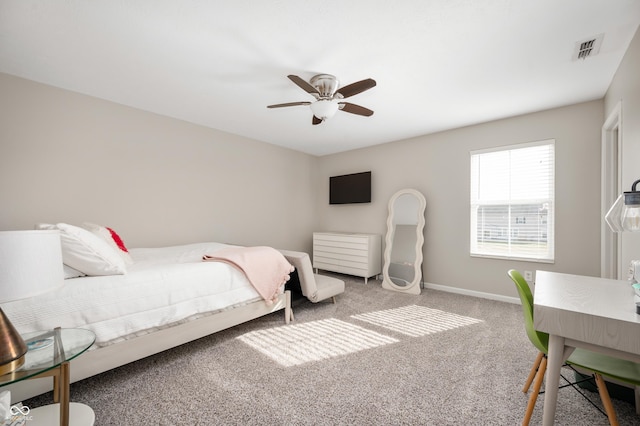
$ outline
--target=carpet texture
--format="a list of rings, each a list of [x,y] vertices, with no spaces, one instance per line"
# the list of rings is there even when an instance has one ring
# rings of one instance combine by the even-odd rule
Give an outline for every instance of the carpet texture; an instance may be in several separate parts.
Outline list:
[[[96,412],[96,425],[492,425],[521,425],[528,397],[521,389],[537,353],[525,335],[521,309],[519,305],[424,289],[421,295],[406,295],[382,289],[380,281],[370,280],[366,286],[363,280],[337,274],[346,281],[346,293],[337,297],[337,303],[324,302],[313,304],[303,299],[294,301],[295,322],[285,327],[282,313],[272,314],[71,385],[71,400],[88,404]],[[608,425],[608,419],[570,387],[559,390],[556,425]],[[640,425],[633,404],[615,399],[614,404],[621,425]],[[51,402],[51,393],[24,402],[31,408]],[[541,424],[543,398],[538,399],[531,425]],[[598,393],[586,392],[589,398],[601,407]],[[280,339],[283,346],[279,354],[270,339]]]
[[[476,319],[422,306],[412,305],[403,307],[373,312],[350,316],[353,318],[363,321],[403,334],[410,336],[417,337],[448,330],[477,323],[482,321]]]
[[[332,318],[324,320],[313,321],[297,325],[283,325],[262,330],[251,331],[238,337],[238,339],[271,358],[275,362],[286,367],[342,356],[388,344],[398,342],[398,340],[337,319]]]

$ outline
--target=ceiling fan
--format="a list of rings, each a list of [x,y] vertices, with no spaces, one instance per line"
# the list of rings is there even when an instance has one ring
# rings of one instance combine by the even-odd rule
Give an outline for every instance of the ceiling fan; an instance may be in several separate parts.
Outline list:
[[[341,100],[358,94],[376,86],[375,80],[369,78],[339,88],[339,81],[335,76],[327,74],[320,74],[312,77],[309,82],[296,75],[288,75],[289,79],[316,99],[315,102],[306,101],[285,103],[266,106],[269,108],[277,108],[304,105],[309,105],[313,113],[312,124],[315,125],[319,124],[331,117],[339,110],[358,115],[367,116],[371,116],[373,111],[364,107],[348,102],[342,102]]]

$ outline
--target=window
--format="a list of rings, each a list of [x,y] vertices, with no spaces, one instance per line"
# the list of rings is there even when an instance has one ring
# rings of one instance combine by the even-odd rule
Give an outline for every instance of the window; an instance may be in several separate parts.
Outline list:
[[[529,260],[543,262],[554,262],[554,139],[539,142],[479,151],[471,151],[470,255],[477,256]]]

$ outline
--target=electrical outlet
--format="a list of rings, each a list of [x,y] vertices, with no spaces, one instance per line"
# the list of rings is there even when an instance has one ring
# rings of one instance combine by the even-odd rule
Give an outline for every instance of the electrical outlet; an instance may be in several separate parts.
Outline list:
[[[532,271],[524,271],[524,277],[527,282],[532,282],[533,280],[533,275]]]

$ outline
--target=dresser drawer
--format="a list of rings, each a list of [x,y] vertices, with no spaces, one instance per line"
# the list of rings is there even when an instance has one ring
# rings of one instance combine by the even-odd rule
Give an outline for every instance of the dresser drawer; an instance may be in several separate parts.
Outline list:
[[[358,248],[357,249],[342,247],[334,247],[322,245],[318,245],[314,244],[313,248],[314,252],[314,256],[316,255],[320,256],[343,257],[348,257],[352,258],[359,257],[365,259],[362,261],[367,262],[368,255],[368,251]]]
[[[341,248],[354,250],[366,252],[368,251],[368,241],[341,241],[323,240],[319,240],[314,242],[314,249],[316,246],[319,248],[325,247],[330,248]]]
[[[321,253],[315,256],[314,267],[315,263],[332,264],[347,266],[364,270],[368,269],[368,261],[367,257],[357,256],[339,256],[332,253]]]
[[[315,236],[314,241],[321,242],[325,242],[328,244],[346,243],[355,244],[362,244],[368,246],[369,238],[365,236],[354,234],[317,234],[316,232]]]
[[[319,262],[313,266],[318,269],[351,275],[366,278],[368,278],[367,269],[358,268],[354,268],[349,266],[338,264],[326,263]]]

